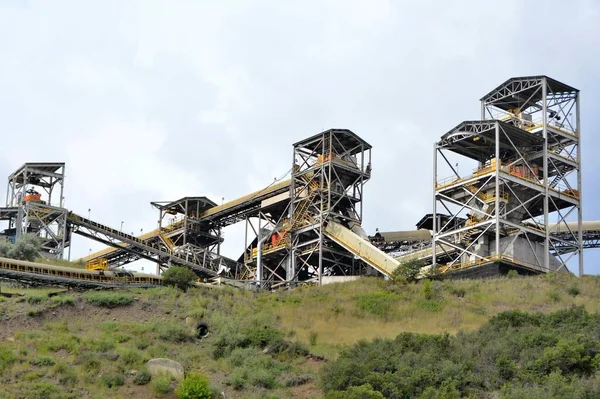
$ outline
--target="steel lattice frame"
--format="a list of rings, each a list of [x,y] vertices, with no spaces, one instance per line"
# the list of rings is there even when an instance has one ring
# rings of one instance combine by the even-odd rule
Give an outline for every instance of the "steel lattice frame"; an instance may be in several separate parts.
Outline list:
[[[448,223],[441,226],[434,225],[432,248],[435,265],[436,253],[444,244],[456,249],[447,267],[451,269],[461,268],[467,259],[480,264],[491,258],[501,260],[507,248],[520,237],[525,239],[535,258],[533,270],[552,271],[550,256],[554,255],[562,269],[573,255],[579,254],[579,275],[583,275],[583,243],[582,230],[580,132],[579,121],[579,90],[544,76],[510,79],[481,99],[482,121],[463,122],[434,145],[434,215],[442,208],[454,218],[468,210],[475,216],[470,222],[458,228]],[[478,170],[471,176],[460,176],[443,153],[451,151],[479,162]],[[439,157],[455,174],[451,180],[438,181]],[[495,248],[491,248],[486,256],[474,248],[484,236],[495,241]],[[567,230],[565,234],[552,234],[550,217],[556,215],[556,226]],[[578,230],[570,231],[566,220],[576,212]],[[543,243],[544,252],[541,260],[533,246],[535,242]],[[510,244],[501,249],[501,240],[509,236]],[[490,192],[495,194],[491,197],[485,194]]]
[[[351,131],[343,129],[330,129],[293,145],[293,164],[291,188],[291,204],[288,216],[292,224],[291,245],[289,251],[290,267],[287,281],[299,281],[313,279],[321,284],[323,275],[355,275],[363,273],[365,267],[349,253],[328,239],[323,232],[328,219],[336,220],[348,226],[360,226],[362,222],[362,205],[364,184],[370,179],[371,163],[371,146]]]
[[[37,235],[42,238],[42,250],[48,256],[53,258],[62,259],[66,248],[70,245],[70,233],[67,227],[67,213],[63,206],[64,199],[65,163],[27,163],[9,176],[6,197],[6,207],[0,210],[1,219],[8,220],[8,229],[15,229],[15,239],[29,232]],[[35,190],[42,195],[41,201],[25,201],[29,189]]]

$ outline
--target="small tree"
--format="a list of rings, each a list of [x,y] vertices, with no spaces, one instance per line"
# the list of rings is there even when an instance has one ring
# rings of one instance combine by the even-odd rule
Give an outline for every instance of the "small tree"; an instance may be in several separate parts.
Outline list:
[[[4,258],[10,257],[9,255],[11,250],[13,246],[13,244],[6,240],[7,241],[0,239],[0,257],[6,257]]]
[[[166,285],[175,286],[184,291],[186,291],[192,284],[196,278],[196,274],[190,269],[184,266],[171,266],[162,274],[163,280]]]
[[[416,278],[420,270],[424,265],[424,261],[417,259],[412,259],[404,262],[399,265],[392,273],[390,277],[396,283],[405,284],[416,281]]]
[[[25,234],[18,239],[14,244],[7,241],[0,242],[0,256],[20,260],[33,261],[39,257],[42,243],[40,237],[33,234]]]

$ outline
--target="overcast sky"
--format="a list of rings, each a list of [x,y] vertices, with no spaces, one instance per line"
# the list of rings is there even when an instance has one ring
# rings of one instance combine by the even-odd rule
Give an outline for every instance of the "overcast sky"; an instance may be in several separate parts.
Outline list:
[[[8,175],[26,161],[66,161],[66,207],[101,222],[138,234],[156,227],[157,215],[148,202],[203,194],[220,203],[265,186],[291,168],[293,143],[330,127],[349,128],[373,145],[373,176],[365,189],[364,227],[368,231],[409,229],[432,208],[432,145],[440,136],[463,120],[479,118],[479,98],[509,77],[544,74],[581,89],[584,193],[584,219],[600,221],[600,208],[593,203],[600,194],[598,140],[600,94],[600,1],[405,1],[366,0],[316,1],[0,1],[0,177]],[[225,230],[225,254],[237,258],[243,249],[243,225]],[[78,237],[72,249],[73,259],[103,246]],[[600,248],[586,253],[586,272],[599,273]]]

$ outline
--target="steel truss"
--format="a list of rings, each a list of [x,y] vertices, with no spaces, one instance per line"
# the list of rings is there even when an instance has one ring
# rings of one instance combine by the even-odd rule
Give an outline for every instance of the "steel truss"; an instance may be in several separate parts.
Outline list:
[[[217,277],[221,272],[223,276],[230,276],[227,268],[223,268],[223,263],[218,256],[212,255],[201,257],[187,250],[176,252],[168,248],[162,243],[155,243],[144,241],[139,238],[71,213],[68,213],[68,222],[72,225],[73,232],[83,236],[103,243],[107,245],[117,247],[121,244],[124,251],[133,253],[137,257],[153,261],[159,264],[163,267],[167,267],[173,263],[189,267],[197,272],[204,277],[210,278]]]
[[[365,274],[366,267],[349,252],[325,236],[324,229],[328,220],[334,220],[344,224],[350,228],[359,229],[362,221],[362,198],[364,185],[370,177],[371,146],[351,131],[343,129],[330,129],[293,145],[293,166],[287,195],[282,193],[270,200],[261,203],[258,213],[246,216],[246,235],[243,259],[246,266],[246,278],[254,280],[259,287],[268,288],[283,286],[293,286],[307,281],[321,283],[324,276]]]
[[[433,225],[432,255],[436,267],[436,255],[448,255],[444,249],[449,247],[457,249],[443,269],[455,269],[485,263],[491,260],[519,265],[540,272],[565,269],[568,261],[574,254],[579,254],[579,275],[583,275],[583,256],[579,106],[579,90],[544,76],[511,78],[481,99],[482,120],[464,122],[446,134],[434,146],[434,215],[441,209],[451,215],[447,222]],[[449,151],[475,161],[478,165],[471,175],[460,176],[446,155]],[[438,175],[441,168],[449,168],[455,176],[440,180]],[[577,216],[577,228],[572,230],[567,223],[570,216]],[[451,220],[466,216],[467,220],[463,225],[456,226]],[[557,228],[562,234],[554,234]]]
[[[364,272],[365,266],[345,250],[326,237],[323,230],[325,225],[330,218],[351,228],[361,228],[363,208],[362,204],[364,184],[369,180],[371,171],[371,146],[349,130],[330,129],[293,145],[293,162],[290,209],[288,216],[291,223],[291,245],[289,249],[290,268],[287,281],[298,281],[314,279],[321,284],[323,276],[334,275],[356,275]]]
[[[0,220],[8,220],[8,228],[3,235],[17,239],[28,232],[34,234],[42,238],[42,250],[46,256],[59,259],[63,258],[64,251],[70,244],[70,235],[67,227],[66,212],[63,207],[64,197],[65,163],[27,163],[9,176],[6,197],[6,208],[0,208]]]

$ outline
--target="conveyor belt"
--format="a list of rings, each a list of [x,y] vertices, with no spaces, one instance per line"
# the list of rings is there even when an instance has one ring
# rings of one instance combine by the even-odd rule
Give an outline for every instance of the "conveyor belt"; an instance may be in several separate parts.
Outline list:
[[[154,257],[161,259],[163,263],[168,261],[189,267],[208,277],[217,277],[220,264],[210,259],[206,259],[210,268],[189,261],[185,258],[174,253],[169,250],[165,250],[159,246],[140,239],[112,228],[82,217],[71,212],[68,215],[68,221],[75,227],[73,232],[105,243],[109,245],[118,245],[117,242],[121,242],[127,244],[130,248],[129,250],[137,252],[140,257],[153,261],[158,261]]]
[[[106,288],[127,286],[130,287],[149,287],[162,285],[162,277],[148,274],[111,271],[102,271],[88,270],[23,261],[5,258],[0,258],[0,278],[12,279],[27,282],[31,282],[43,284],[52,284],[88,288],[101,287]]]
[[[236,221],[241,215],[259,208],[262,201],[282,193],[289,190],[291,180],[286,180],[270,185],[265,188],[215,207],[211,208],[199,215],[198,220],[207,222],[212,221],[217,221],[223,226]],[[116,252],[122,252],[117,246],[127,247],[129,244],[123,243],[119,243],[112,247],[98,251],[80,259],[80,261],[86,262],[104,257],[113,256],[117,256]],[[161,234],[161,230],[157,229],[137,237],[140,241],[150,241],[157,238]],[[166,230],[173,230],[182,226],[183,221],[179,221],[174,224],[168,225],[163,228]]]
[[[328,221],[324,231],[327,237],[331,239],[362,260],[383,274],[389,276],[400,263],[396,260],[377,248],[369,242],[342,225],[333,221]]]

